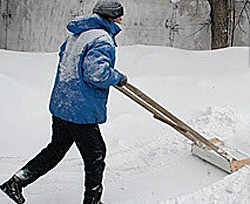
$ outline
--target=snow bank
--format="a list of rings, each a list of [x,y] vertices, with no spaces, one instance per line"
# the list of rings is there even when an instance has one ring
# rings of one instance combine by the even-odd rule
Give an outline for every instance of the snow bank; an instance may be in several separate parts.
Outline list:
[[[190,152],[190,142],[184,137],[169,127],[156,120],[147,112],[117,91],[112,88],[108,108],[109,121],[100,127],[108,146],[107,167],[105,177],[105,193],[103,199],[105,204],[171,204],[175,203],[186,204],[218,204],[248,204],[250,200],[250,180],[249,167],[230,175],[195,157]],[[250,85],[249,48],[232,48],[215,51],[187,51],[161,47],[133,46],[118,48],[117,66],[120,71],[127,74],[131,83],[135,85],[153,98],[175,115],[190,125],[207,138],[218,137],[250,155],[249,129],[250,108],[249,104],[250,96],[248,89]],[[48,111],[48,101],[54,78],[57,60],[57,54],[37,54],[0,51],[1,110],[0,165],[0,183],[4,181],[30,158],[48,143],[50,139],[50,115]],[[50,173],[24,190],[29,203],[41,204],[46,203],[76,204],[81,203],[82,187],[82,163],[76,148],[73,147],[64,160]],[[7,204],[10,200],[0,193],[0,203]]]
[[[250,170],[249,166],[242,169],[238,172],[226,177],[226,178],[219,181],[210,186],[202,188],[202,189],[188,195],[178,197],[178,198],[171,199],[165,202],[159,202],[159,204],[208,204],[213,203],[234,204],[232,203],[248,204],[250,200],[249,192],[250,188],[250,184],[249,180],[250,176]]]

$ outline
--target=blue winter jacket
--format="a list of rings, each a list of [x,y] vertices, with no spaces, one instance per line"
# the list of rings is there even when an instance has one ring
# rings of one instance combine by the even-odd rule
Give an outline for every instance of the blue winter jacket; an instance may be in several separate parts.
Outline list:
[[[115,59],[115,46],[114,37],[120,32],[120,28],[114,23],[102,18],[96,14],[92,14],[79,17],[70,22],[67,27],[71,34],[62,45],[59,55],[60,57],[56,78],[50,102],[50,111],[53,115],[65,120],[68,121],[81,124],[102,123],[106,122],[106,107],[109,90],[109,86],[117,84],[122,78],[121,73],[114,69]]]

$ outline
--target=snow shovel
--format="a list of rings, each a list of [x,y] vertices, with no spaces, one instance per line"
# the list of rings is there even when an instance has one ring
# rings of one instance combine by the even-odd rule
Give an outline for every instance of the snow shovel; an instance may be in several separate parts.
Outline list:
[[[209,140],[204,137],[197,132],[179,119],[164,108],[141,91],[141,90],[128,83],[122,87],[115,85],[114,87],[137,103],[147,110],[153,114],[153,117],[169,125],[187,138],[192,141],[191,150],[192,153],[202,159],[212,164],[229,173],[234,172],[245,166],[250,164],[250,157],[236,149],[225,146],[223,142],[217,138]]]

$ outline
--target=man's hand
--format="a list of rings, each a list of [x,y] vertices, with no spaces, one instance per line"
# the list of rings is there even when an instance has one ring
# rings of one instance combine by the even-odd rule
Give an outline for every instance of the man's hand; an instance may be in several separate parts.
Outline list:
[[[121,87],[127,83],[128,79],[126,75],[122,75],[123,77],[119,82],[117,85],[117,86]]]

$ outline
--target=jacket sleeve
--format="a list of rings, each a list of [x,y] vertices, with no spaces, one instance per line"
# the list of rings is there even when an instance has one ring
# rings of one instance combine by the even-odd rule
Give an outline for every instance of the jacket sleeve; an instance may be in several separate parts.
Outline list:
[[[99,88],[107,88],[111,85],[114,85],[118,83],[122,78],[123,77],[121,73],[113,68],[115,59],[115,49],[112,45],[107,42],[103,41],[99,42],[96,42],[87,52],[82,64],[83,74],[83,80]]]

